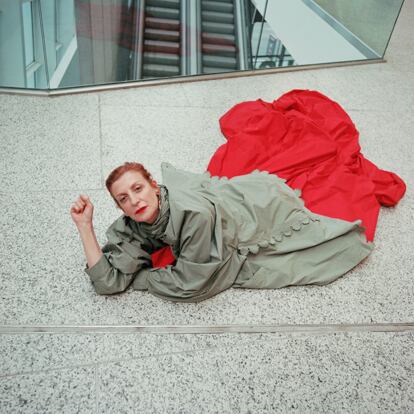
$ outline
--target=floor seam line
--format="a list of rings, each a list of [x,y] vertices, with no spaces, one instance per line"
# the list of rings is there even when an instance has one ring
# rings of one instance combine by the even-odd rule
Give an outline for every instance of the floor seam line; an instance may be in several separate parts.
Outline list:
[[[414,322],[409,322],[405,323],[377,323],[355,324],[298,324],[294,325],[286,324],[251,324],[243,325],[239,324],[195,325],[30,325],[0,325],[0,334],[59,333],[64,334],[87,333],[132,333],[155,334],[192,334],[235,333],[294,333],[298,332],[309,333],[327,333],[350,332],[391,332],[414,331]]]

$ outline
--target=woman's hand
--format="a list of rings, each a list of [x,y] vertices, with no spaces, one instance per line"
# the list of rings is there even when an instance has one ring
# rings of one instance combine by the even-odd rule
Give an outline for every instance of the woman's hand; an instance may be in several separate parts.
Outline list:
[[[71,207],[70,212],[72,219],[78,228],[84,227],[92,225],[93,215],[93,210],[94,208],[88,196],[84,195],[80,195],[78,199],[73,203]]]

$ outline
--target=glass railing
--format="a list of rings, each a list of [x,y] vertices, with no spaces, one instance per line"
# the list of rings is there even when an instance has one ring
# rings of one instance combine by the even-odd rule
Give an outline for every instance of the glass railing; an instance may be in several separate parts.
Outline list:
[[[404,0],[0,0],[0,87],[50,90],[172,77],[204,75],[227,72],[382,59]]]
[[[319,0],[305,1],[311,7],[331,24],[336,26],[338,30],[346,37],[348,32],[349,39],[355,37],[358,42],[380,56],[384,55],[392,31],[396,21],[403,2],[391,0],[349,0],[345,1]]]

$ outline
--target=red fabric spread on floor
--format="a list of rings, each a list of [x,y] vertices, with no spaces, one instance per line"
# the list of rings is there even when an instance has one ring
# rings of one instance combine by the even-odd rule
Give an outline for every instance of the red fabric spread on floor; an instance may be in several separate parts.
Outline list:
[[[317,91],[299,90],[292,90],[271,103],[260,100],[237,104],[220,118],[220,127],[228,142],[218,148],[207,167],[211,175],[232,177],[249,173],[256,169],[273,173],[286,180],[291,188],[300,189],[307,208],[316,213],[350,221],[361,219],[369,241],[373,240],[380,206],[394,206],[405,193],[406,185],[396,174],[380,169],[362,155],[358,140],[359,134],[351,119],[339,105]]]

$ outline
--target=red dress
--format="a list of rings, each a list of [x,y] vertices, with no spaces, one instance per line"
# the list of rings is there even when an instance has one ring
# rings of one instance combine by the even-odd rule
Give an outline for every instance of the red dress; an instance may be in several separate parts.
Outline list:
[[[350,221],[361,219],[369,241],[373,240],[380,206],[394,206],[405,193],[406,185],[396,174],[380,169],[362,155],[358,140],[359,134],[351,119],[339,105],[317,91],[300,90],[292,90],[271,103],[259,100],[237,104],[220,118],[221,131],[227,139],[227,143],[221,145],[211,159],[207,169],[214,176],[224,176],[230,177],[246,174],[256,169],[267,171],[287,180],[287,184],[292,188],[301,190],[301,195],[307,208],[318,214]],[[154,265],[160,264],[155,257]]]

